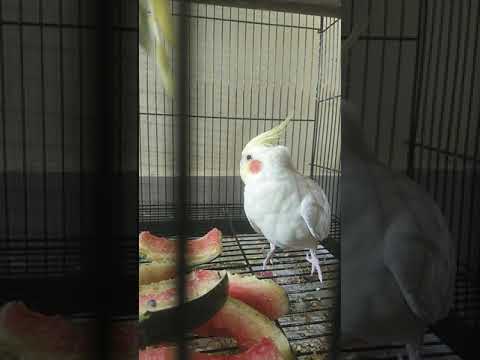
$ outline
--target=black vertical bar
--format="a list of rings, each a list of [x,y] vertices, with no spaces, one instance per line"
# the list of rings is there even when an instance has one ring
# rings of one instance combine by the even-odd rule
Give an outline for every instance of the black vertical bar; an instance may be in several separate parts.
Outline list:
[[[329,121],[328,146],[325,163],[328,169],[325,171],[328,175],[325,182],[326,184],[326,191],[327,197],[333,193],[334,179],[332,175],[332,170],[334,167],[333,159],[335,155],[334,148],[335,150],[335,144],[337,140],[335,136],[335,128],[334,124],[336,113],[336,109],[333,105],[334,103],[331,99],[329,102],[328,117]],[[329,84],[333,84],[335,79],[336,72],[333,64],[330,60],[328,63],[329,70],[328,71],[329,78],[327,82]],[[331,32],[335,32],[336,28],[335,25],[338,20],[331,19],[331,21],[327,31],[331,34]],[[329,201],[332,205],[333,197],[330,197]],[[330,43],[331,41],[327,36],[327,39]],[[332,95],[328,93],[329,97]]]
[[[253,100],[253,90],[254,68],[254,59],[252,56],[251,67],[251,72],[250,79],[251,77],[250,89],[250,96],[249,127],[249,139],[252,135],[252,122]],[[252,45],[253,51],[255,48],[255,26],[256,25],[252,24]],[[255,15],[256,11],[257,10],[253,9],[253,22],[255,22]],[[248,11],[247,9],[246,19],[248,20]]]
[[[427,103],[429,98],[428,95],[429,88],[431,76],[433,69],[432,65],[433,51],[433,35],[435,28],[436,13],[435,11],[436,7],[432,6],[431,10],[431,14],[429,17],[431,21],[429,34],[432,34],[429,45],[427,58],[426,65],[426,69],[423,69],[422,72],[427,72],[426,77],[424,84],[424,93],[420,89],[419,99],[420,103],[423,107],[422,108],[422,114],[420,117],[421,121],[420,134],[420,140],[421,144],[424,144],[425,140],[426,125],[427,121]],[[417,181],[420,183],[423,176],[423,158],[425,150],[424,150],[423,146],[416,151],[419,151],[419,164],[420,170],[417,176]]]
[[[344,98],[349,99],[350,91],[350,86],[351,84],[350,77],[352,62],[351,60],[352,56],[352,48],[349,48],[346,56],[348,60],[346,60],[347,62],[346,78],[346,82],[347,82],[345,91]],[[354,0],[349,0],[351,5],[350,8],[350,29],[349,33],[352,34],[354,23]]]
[[[0,58],[1,66],[0,64],[1,78],[1,105],[0,109],[2,116],[2,147],[3,169],[3,200],[5,215],[5,241],[7,249],[10,249],[10,218],[9,214],[8,183],[7,148],[6,142],[7,140],[6,129],[7,131],[6,123],[7,123],[5,107],[6,103],[5,98],[6,91],[5,67],[4,44],[3,6],[0,6]],[[7,260],[7,272],[10,272],[10,259]]]
[[[297,46],[296,55],[297,53],[295,68],[295,83],[294,96],[293,113],[295,113],[296,107],[297,92],[298,84],[298,71],[300,59],[299,60],[300,52],[300,30],[297,26],[296,30],[297,34]],[[299,168],[300,143],[302,133],[301,132],[301,128],[302,122],[300,122],[300,126],[297,144],[297,153],[296,168]],[[300,26],[300,14],[298,14],[298,26]],[[295,129],[293,125],[292,132],[292,138]],[[293,156],[293,147],[294,145],[292,141],[292,158]],[[293,15],[292,17],[292,27],[293,25]],[[301,115],[299,118],[301,119]],[[292,30],[293,32],[293,27]]]
[[[221,195],[221,162],[222,152],[221,148],[223,135],[222,132],[222,124],[223,86],[223,60],[224,48],[223,44],[224,40],[223,35],[224,37],[224,8],[222,5],[221,9],[222,13],[221,18],[222,18],[221,25],[221,38],[220,71],[220,92],[219,101],[220,105],[219,116],[219,134],[218,138],[219,142],[218,150],[218,190],[217,194],[218,198],[218,203],[220,206],[222,196]],[[227,110],[226,122],[229,123],[229,114]],[[227,189],[228,184],[226,184],[225,193],[228,193]],[[228,146],[226,150],[227,154],[228,159]],[[230,80],[228,83],[228,90],[229,88]],[[228,102],[229,104],[229,96],[227,96]],[[231,55],[229,51],[229,60]],[[227,164],[226,170],[228,170],[228,166]],[[227,133],[226,133],[228,138],[228,131]],[[227,176],[229,174],[226,172]],[[230,66],[227,67],[230,69]],[[225,205],[227,201],[225,201]]]
[[[206,129],[207,121],[207,90],[207,39],[208,29],[207,22],[208,21],[204,20],[205,27],[204,32],[204,78],[204,108],[203,131],[203,140],[204,138],[203,147],[203,206],[206,211],[207,196],[206,198],[207,191],[206,184],[206,147],[207,145],[206,141],[207,137]],[[205,17],[208,17],[208,9],[209,5],[205,3]]]
[[[118,44],[119,50],[118,65],[119,71],[118,82],[118,127],[116,136],[118,137],[117,139],[118,163],[117,168],[115,172],[119,176],[118,180],[122,174],[123,166],[122,168],[123,139],[122,126],[124,113],[123,106],[124,101],[123,100],[124,90],[123,88],[124,84],[123,77],[124,79],[123,64],[124,59],[123,50],[123,37],[124,35],[121,27],[125,25],[125,12],[122,5],[126,3],[124,0],[118,1],[119,15],[119,23],[120,29],[115,30],[118,34],[119,39]],[[124,212],[118,212],[118,216],[122,216]],[[151,188],[150,179],[149,180],[149,193]],[[119,219],[122,224],[124,219]],[[150,160],[150,153],[149,155],[149,162]]]
[[[214,191],[213,180],[214,170],[213,166],[214,162],[214,142],[215,137],[214,133],[215,121],[215,55],[215,40],[216,20],[212,20],[212,43],[213,47],[212,54],[212,97],[211,102],[212,100],[211,119],[211,135],[210,139],[211,145],[211,157],[210,161],[211,167],[211,171],[209,175],[210,185],[210,202],[212,206],[213,204]],[[216,8],[216,4],[213,7],[213,18],[215,18]]]
[[[197,27],[196,32],[196,49],[195,53],[196,57],[196,90],[196,116],[197,114],[196,121],[196,129],[197,159],[197,163],[196,168],[197,172],[196,177],[196,203],[199,204],[199,180],[200,164],[198,160],[199,159],[198,152],[200,151],[199,134],[199,124],[200,112],[199,105],[200,107],[199,100],[199,73],[200,75],[199,67],[199,63],[200,63],[199,59],[200,55],[199,48],[199,35],[200,31],[199,12],[200,4],[196,4],[197,14],[197,18],[196,23]]]
[[[418,122],[419,100],[417,95],[420,91],[421,85],[423,81],[423,71],[422,71],[425,47],[425,41],[426,33],[424,30],[426,19],[424,12],[428,4],[427,0],[421,2],[417,22],[417,34],[422,36],[422,40],[417,40],[415,63],[414,67],[415,71],[415,78],[413,85],[410,120],[409,145],[407,165],[407,175],[411,178],[415,177],[414,176],[415,146],[418,126]]]
[[[29,249],[28,222],[28,200],[27,171],[28,173],[27,164],[27,155],[26,132],[26,117],[25,110],[26,106],[25,99],[25,87],[24,70],[25,66],[24,62],[23,39],[23,25],[19,24],[19,36],[20,58],[20,82],[21,94],[20,94],[22,130],[22,160],[23,176],[24,198],[24,234],[25,248]],[[23,0],[21,0],[19,4],[20,22],[23,23]],[[27,271],[28,273],[29,260],[27,256]]]
[[[470,221],[466,229],[463,224],[463,218],[465,214],[464,207],[466,185],[467,163],[468,146],[470,141],[470,124],[473,117],[473,108],[474,98],[473,98],[475,83],[474,81],[476,77],[477,73],[474,62],[477,59],[478,47],[480,40],[477,36],[472,55],[472,73],[470,79],[470,91],[468,103],[468,118],[466,128],[466,134],[464,142],[463,158],[462,187],[460,205],[460,212],[459,227],[466,230],[467,247],[468,251],[467,260],[467,264],[470,265],[473,258],[472,237],[472,228],[473,230],[472,222],[474,210],[473,206],[475,197],[475,182],[472,180],[472,191],[470,203],[471,205],[468,212],[470,215]],[[475,33],[478,34],[480,30],[480,3],[477,4],[476,25],[476,29]],[[475,138],[478,145],[478,140],[480,125],[480,120],[478,123],[477,133]],[[469,287],[467,287],[466,299],[468,299],[470,294],[469,291]],[[474,168],[478,166],[475,162],[476,158],[475,155],[473,164]]]
[[[234,159],[234,166],[236,165],[237,143],[237,124],[235,119],[234,122],[234,137],[233,135],[234,143],[233,149]],[[235,201],[235,192],[234,190],[236,186],[237,181],[237,177],[235,175],[233,178],[233,188],[231,192],[232,194],[232,205]],[[235,93],[235,118],[237,115],[237,98],[238,92],[237,93],[237,88],[236,86]],[[229,22],[230,29],[229,27],[230,45],[231,43],[231,33],[232,33],[231,29],[231,25],[232,21]],[[238,24],[237,27],[237,58],[238,60]],[[237,69],[237,74],[236,79],[238,83],[238,63],[236,67]],[[229,93],[228,100],[228,105],[230,102],[230,90],[227,92]],[[230,79],[230,62],[229,64],[229,81]],[[232,18],[231,13],[231,7],[230,10],[230,19]],[[230,50],[230,54],[232,53]]]
[[[281,117],[282,111],[282,103],[283,103],[282,99],[283,77],[283,56],[285,53],[285,29],[283,30],[282,53],[282,70],[281,75],[282,77],[280,81],[280,100],[278,106],[278,116]],[[288,60],[288,65],[290,69],[292,68],[293,36],[294,23],[293,20],[293,14],[290,14],[290,25],[293,26],[289,29],[290,33],[290,57]],[[290,79],[291,71],[288,72],[287,91],[287,98],[285,104],[288,110],[290,103]],[[291,143],[292,155],[293,159],[293,143],[295,128],[295,123],[292,123],[292,136],[290,141]],[[283,13],[283,24],[286,25],[285,17],[285,13]],[[285,139],[288,133],[285,130]],[[287,110],[287,117],[289,111]],[[298,164],[296,164],[296,165],[298,169]]]
[[[451,38],[451,31],[450,29],[452,24],[453,4],[450,2],[449,12],[449,19],[448,26],[446,32],[448,34],[447,41],[447,49],[448,49],[446,58],[445,62],[446,66],[445,72],[443,70],[444,76],[442,88],[442,94],[439,99],[446,99],[446,94],[448,82],[448,77],[450,66],[451,50],[450,52]],[[442,101],[440,114],[439,119],[439,132],[437,138],[437,147],[440,148],[443,136],[445,108],[446,101]],[[437,156],[435,168],[436,169],[435,180],[433,190],[436,198],[439,189],[440,165],[440,156],[441,155]]]
[[[263,50],[262,46],[263,30],[263,12],[264,11],[260,10],[259,11],[261,15],[260,24],[260,35],[259,56],[259,65],[258,78],[257,78],[259,82],[258,87],[257,111],[257,119],[260,119],[260,94],[261,78],[262,70],[261,72],[262,64],[262,54]],[[259,120],[257,120],[256,132],[258,135],[259,131]]]
[[[147,109],[146,114],[146,125],[147,145],[147,149],[146,153],[147,159],[146,163],[147,165],[147,174],[148,178],[146,186],[148,190],[148,203],[149,215],[152,215],[153,206],[151,194],[151,183],[150,148],[150,116],[149,89],[149,79],[150,75],[149,62],[150,55],[151,54],[147,53],[146,62],[146,75],[145,77],[146,81],[145,85],[146,89],[146,105]],[[156,49],[157,43],[155,39],[153,61],[153,65],[156,73],[157,64],[156,53]],[[118,74],[117,74],[120,83],[122,75],[121,63],[118,66]],[[120,40],[119,47],[117,56],[121,58],[121,42]],[[119,116],[121,116],[121,112],[118,112]],[[122,86],[119,84],[120,90]],[[119,36],[121,37],[121,33]]]
[[[313,59],[315,56],[315,33],[316,32],[312,31],[312,53],[310,57],[311,61],[310,62],[310,69],[309,84],[312,80],[313,76]],[[303,157],[302,174],[306,173],[305,172],[305,165],[307,157],[307,143],[305,140],[303,150]],[[307,105],[307,115],[306,119],[309,120],[310,118],[310,113],[311,101],[312,97],[309,91],[309,95]],[[300,110],[300,118],[302,118],[303,102],[304,89],[302,89],[302,100]],[[321,17],[320,24],[321,31],[323,31],[324,19],[325,18]],[[312,15],[312,28],[315,28],[315,16]],[[313,118],[315,121],[315,111],[316,107],[314,101],[313,108]],[[318,101],[318,93],[316,93],[315,101]],[[308,27],[308,16],[305,22]],[[320,50],[319,52],[319,65],[320,63]],[[324,33],[320,34],[320,38],[324,35],[322,34]],[[305,35],[306,38],[306,32]],[[318,76],[317,79],[318,82]]]
[[[386,42],[385,38],[380,42],[382,43],[380,71],[379,78],[379,83],[378,87],[379,89],[379,93],[377,105],[377,113],[376,115],[377,119],[375,139],[374,152],[377,157],[379,156],[380,133],[381,117],[381,111],[383,100],[383,86],[384,82],[385,62],[385,52]],[[387,34],[388,12],[388,1],[383,2],[384,6],[383,17],[383,36],[385,37]]]
[[[168,212],[168,199],[170,191],[169,191],[167,182],[168,178],[167,176],[168,172],[167,149],[167,122],[168,118],[167,111],[168,107],[167,106],[167,96],[164,88],[163,93],[163,119],[164,149],[164,153],[163,157],[164,165],[164,205],[167,212]],[[175,117],[173,109],[170,116],[172,123],[172,128],[173,126]],[[163,43],[164,47],[166,42],[164,39]],[[173,170],[172,172],[172,180],[173,178]],[[148,122],[148,116],[147,118],[147,124]],[[173,139],[172,141],[172,147],[173,145]],[[172,209],[172,214],[174,211]],[[174,198],[174,195],[171,196]],[[148,56],[147,59],[148,62]]]
[[[227,113],[226,136],[226,169],[228,169],[229,157],[229,149],[230,121],[229,116],[230,118],[230,85],[227,88]],[[229,32],[228,30],[229,38],[229,44],[228,77],[228,84],[230,84],[230,80],[231,46],[231,22],[229,22]],[[225,188],[225,204],[229,203],[228,202],[228,179],[227,177]],[[223,74],[223,62],[222,64],[222,76]],[[223,8],[222,6],[222,19],[223,17]],[[222,50],[222,61],[223,59],[223,48]],[[230,19],[231,17],[231,7],[230,9]],[[221,96],[219,101],[223,101]],[[222,33],[223,31],[223,22],[222,24]],[[223,43],[223,34],[222,36],[222,45]],[[235,187],[233,183],[233,185],[233,190]],[[235,120],[233,120],[235,126]],[[228,177],[228,172],[226,172],[226,173]]]
[[[463,121],[464,109],[463,103],[466,79],[466,61],[469,47],[470,31],[469,32],[470,24],[470,16],[472,9],[472,1],[468,1],[467,21],[466,19],[465,33],[464,46],[462,60],[463,58],[463,63],[461,66],[462,76],[459,83],[460,89],[458,96],[458,117],[452,118],[449,120],[452,122],[456,120],[460,122]],[[460,217],[463,209],[455,212],[455,198],[457,187],[457,163],[458,159],[455,155],[453,158],[452,175],[452,181],[450,197],[450,208],[452,208],[452,222],[451,226],[453,231],[454,222],[453,218],[457,213]],[[454,154],[458,154],[459,147],[461,123],[456,124],[455,142],[453,151]],[[458,243],[462,242],[463,243],[461,222],[458,223],[457,231]],[[468,273],[470,269],[468,269],[468,263],[467,266],[466,300],[469,301],[468,295],[470,286]],[[457,264],[459,264],[461,255],[460,251],[461,247],[457,248]],[[448,151],[450,143],[448,142],[446,148]],[[463,168],[463,172],[465,172],[467,168]],[[460,189],[463,195],[463,188]],[[467,156],[466,153],[461,156]],[[459,23],[463,23],[463,21],[459,21]],[[466,252],[469,252],[468,247]],[[468,119],[469,124],[470,119]]]
[[[66,224],[67,220],[66,213],[66,202],[65,179],[65,153],[66,149],[65,144],[65,108],[64,99],[65,95],[64,72],[64,63],[63,58],[64,54],[63,43],[63,2],[59,0],[59,29],[58,27],[59,35],[59,61],[60,101],[60,110],[61,122],[60,126],[61,130],[61,206],[62,234],[63,246],[64,246],[62,263],[65,270],[66,264],[66,255],[65,253],[67,245],[67,228]]]
[[[438,98],[436,90],[438,88],[439,70],[439,66],[443,41],[440,40],[444,38],[443,37],[444,26],[443,26],[445,10],[445,1],[442,1],[442,6],[437,6],[440,10],[440,17],[438,35],[438,52],[436,57],[436,61],[434,73],[434,83],[433,88],[435,92],[434,98],[432,100],[430,128],[430,137],[429,146],[433,146],[433,137],[435,121],[436,118],[435,113],[435,108],[438,108]],[[431,187],[430,186],[431,172],[432,151],[428,151],[426,182],[425,183],[427,188]],[[432,30],[432,43],[434,38],[434,33]],[[441,100],[444,101],[443,97]],[[437,153],[437,158],[439,155]],[[423,121],[426,122],[426,119]]]
[[[236,73],[235,99],[235,116],[239,115],[238,114],[238,96],[239,74],[239,63],[238,65],[240,42],[240,32],[239,13],[241,9],[237,8],[237,37],[236,60],[237,58],[236,68],[237,72]],[[235,191],[237,181],[240,181],[236,175],[235,177],[235,170],[233,170],[233,181],[232,200],[232,207],[235,202]],[[237,151],[235,145],[234,150],[234,162],[233,169],[237,166]],[[240,144],[242,147],[243,135],[243,129],[244,123],[242,120],[242,128],[241,135],[242,133]],[[237,120],[235,121],[235,141],[237,137]],[[241,183],[239,187],[241,189]],[[231,19],[231,14],[230,17]]]
[[[96,123],[99,129],[96,140],[96,147],[99,155],[97,167],[96,188],[97,209],[96,220],[96,228],[101,230],[98,235],[102,241],[92,241],[89,245],[89,253],[92,266],[91,271],[95,274],[96,300],[97,307],[96,312],[98,324],[97,334],[98,359],[108,359],[108,345],[110,341],[109,323],[111,316],[110,308],[112,291],[109,287],[111,277],[109,272],[113,265],[110,255],[112,246],[112,209],[112,194],[111,189],[115,179],[112,175],[112,130],[114,123],[112,111],[113,107],[112,89],[111,85],[113,80],[111,70],[113,48],[112,43],[113,36],[112,25],[112,12],[116,1],[97,1],[97,31],[98,77],[98,103],[99,109]]]
[[[242,132],[241,130],[242,146],[244,139],[244,132],[246,124],[245,117],[245,95],[246,63],[246,56],[243,63],[243,76],[242,99]],[[247,25],[248,24],[244,23],[244,54],[246,53],[247,45]],[[243,195],[241,183],[240,182],[239,191],[239,199],[241,205],[243,202]],[[247,21],[248,9],[245,9],[245,21]],[[238,15],[238,21],[240,22],[239,10]],[[278,21],[278,12],[277,14],[277,23]],[[273,107],[272,109],[272,115],[273,113]],[[240,24],[239,27],[240,30]]]
[[[155,205],[159,205],[160,199],[160,185],[159,181],[160,177],[159,160],[159,149],[161,141],[158,135],[158,74],[158,68],[156,65],[154,73],[154,82],[155,90],[154,88],[155,111],[155,131],[156,147],[155,145],[156,151],[156,185],[157,183],[156,198],[158,203]],[[155,41],[154,50],[156,54],[158,44],[156,39]],[[164,138],[162,139],[164,144],[166,143],[166,132],[163,133]],[[157,218],[153,217],[154,221],[160,221],[160,216],[157,215]],[[147,100],[148,98],[148,86],[147,88]],[[164,178],[166,183],[166,172]],[[147,106],[147,115],[149,112]],[[154,205],[150,204],[153,208]],[[146,118],[148,119],[149,114]],[[166,197],[164,201],[166,202]],[[164,121],[165,124],[165,118]]]
[[[363,71],[363,87],[362,91],[361,114],[361,124],[363,130],[365,123],[365,116],[366,102],[368,75],[369,53],[370,41],[367,37],[365,47],[365,59]],[[368,0],[367,11],[367,19],[368,23],[367,28],[367,34],[370,35],[370,30],[371,12],[372,6],[371,1],[373,0]]]
[[[49,243],[48,228],[47,184],[47,167],[46,144],[46,124],[45,101],[45,96],[46,90],[45,83],[44,60],[44,27],[43,4],[43,0],[39,0],[39,4],[40,42],[40,61],[41,103],[42,140],[42,159],[43,171],[42,176],[43,182],[42,186],[43,198],[43,240],[46,250],[44,260],[45,271],[48,272],[48,256],[50,245]]]
[[[455,54],[455,62],[453,80],[453,90],[451,99],[449,116],[448,121],[447,137],[445,147],[447,151],[449,150],[453,129],[453,125],[456,120],[461,121],[461,118],[454,117],[454,110],[456,101],[456,89],[460,77],[458,76],[460,64],[460,40],[462,36],[461,29],[464,11],[463,2],[458,2],[459,6],[459,15],[457,27],[457,44]],[[443,183],[443,194],[442,198],[445,206],[448,206],[446,196],[447,198],[447,182],[446,179]],[[448,167],[448,161],[450,158],[447,153],[444,158],[444,172]],[[450,228],[453,228],[453,217],[456,212],[452,210],[449,221]],[[461,244],[457,242],[458,245],[457,250],[457,258],[459,261]],[[460,127],[460,124],[457,124],[457,131]],[[452,192],[454,191],[453,184],[452,185]],[[451,202],[450,207],[454,205]]]
[[[277,45],[278,25],[277,27],[278,21],[278,13],[276,10],[275,15],[275,31],[274,36],[275,34],[274,41],[274,46],[273,59],[274,63],[273,68],[274,69],[273,74],[273,79],[272,84],[273,82],[273,86],[272,95],[273,93],[272,100],[272,104],[271,119],[272,117],[271,124],[271,129],[274,125],[274,120],[272,120],[276,117],[274,115],[275,99],[275,77],[277,66],[277,57],[276,55]],[[269,12],[269,16],[270,18],[270,14]],[[280,113],[279,116],[280,118]]]
[[[80,230],[79,232],[80,238],[83,238],[84,226],[84,218],[83,214],[84,208],[84,175],[83,152],[83,143],[84,139],[83,134],[84,127],[83,110],[83,43],[82,15],[82,1],[78,0],[77,3],[78,39],[78,49],[79,51],[78,56],[79,62],[78,64],[79,68],[78,72],[79,80],[79,135],[79,177],[79,220]],[[43,65],[42,68],[42,76],[43,78]],[[43,122],[45,115],[43,112]],[[43,95],[43,89],[42,91],[42,97]]]
[[[267,118],[268,92],[269,79],[270,67],[269,62],[270,64],[270,34],[271,26],[268,26],[267,40],[267,44],[266,48],[268,53],[267,60],[267,65],[265,88],[265,95],[264,102],[265,100],[264,123],[265,129],[266,127]],[[268,11],[268,22],[270,25],[271,21],[271,11]]]
[[[319,116],[318,118],[320,99],[320,78],[322,69],[321,66],[321,59],[323,39],[323,33],[320,33],[319,37],[318,58],[318,64],[319,70],[317,76],[317,82],[315,98],[314,109],[314,121],[313,140],[311,157],[310,166],[310,176],[313,180],[314,176],[314,170],[317,156],[318,128]],[[312,33],[312,58],[311,69],[313,69],[314,38],[316,37]],[[323,29],[324,23],[324,17],[321,17],[320,22],[320,29]],[[309,100],[307,110],[307,114],[310,115],[310,98]],[[316,23],[312,16],[313,25]],[[310,75],[310,80],[312,77]]]
[[[393,152],[395,141],[396,127],[398,107],[399,91],[400,75],[400,71],[402,67],[402,57],[403,41],[399,40],[398,42],[399,46],[399,51],[398,60],[395,77],[395,87],[393,109],[393,120],[391,129],[390,134],[389,149],[388,158],[388,166],[392,168],[393,162]],[[404,34],[405,20],[405,0],[402,0],[401,4],[400,19],[400,38],[403,38]],[[413,106],[413,104],[410,105]]]
[[[186,220],[186,206],[185,201],[186,177],[187,173],[186,164],[186,152],[187,140],[186,133],[188,121],[186,110],[187,105],[188,81],[186,74],[186,70],[188,66],[188,62],[185,44],[188,44],[188,35],[185,24],[186,24],[189,4],[185,1],[179,2],[179,21],[177,29],[178,36],[177,55],[178,66],[176,75],[178,80],[177,95],[178,99],[177,103],[179,116],[176,122],[176,132],[177,138],[175,150],[177,154],[176,162],[178,183],[176,189],[176,218],[178,239],[177,244],[177,279],[177,291],[179,307],[176,315],[178,356],[179,359],[186,359],[185,324],[185,320],[183,310],[183,305],[185,302],[185,285],[186,259],[185,260],[186,247],[185,232],[187,223]]]

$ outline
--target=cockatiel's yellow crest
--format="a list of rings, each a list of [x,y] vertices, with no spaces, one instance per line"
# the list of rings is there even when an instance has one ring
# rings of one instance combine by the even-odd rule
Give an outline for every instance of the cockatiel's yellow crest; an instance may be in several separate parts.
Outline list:
[[[285,120],[275,127],[269,130],[258,135],[249,141],[245,146],[243,151],[247,150],[251,147],[260,145],[267,146],[275,145],[278,141],[286,128],[293,117],[293,113],[291,113]]]

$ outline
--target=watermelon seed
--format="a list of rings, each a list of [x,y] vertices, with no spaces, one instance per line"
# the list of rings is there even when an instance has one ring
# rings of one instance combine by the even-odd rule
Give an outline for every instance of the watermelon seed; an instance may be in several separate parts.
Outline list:
[[[155,308],[157,304],[155,299],[151,299],[148,301],[148,305],[153,308]]]

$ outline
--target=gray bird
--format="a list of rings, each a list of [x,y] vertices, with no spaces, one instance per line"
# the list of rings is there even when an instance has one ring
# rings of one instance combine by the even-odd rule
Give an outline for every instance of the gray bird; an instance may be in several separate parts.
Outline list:
[[[342,220],[341,261],[341,338],[343,344],[359,340],[374,345],[393,343],[402,343],[406,345],[409,360],[421,359],[420,352],[426,327],[447,316],[453,300],[456,269],[455,246],[450,235],[446,222],[435,202],[415,183],[405,176],[394,172],[376,160],[361,138],[362,133],[354,116],[354,110],[350,104],[344,103],[342,117]]]

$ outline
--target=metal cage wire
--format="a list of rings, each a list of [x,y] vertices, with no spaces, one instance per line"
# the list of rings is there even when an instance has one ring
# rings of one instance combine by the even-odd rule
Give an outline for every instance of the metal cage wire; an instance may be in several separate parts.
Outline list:
[[[283,140],[290,150],[293,160],[299,171],[314,178],[323,185],[332,204],[334,215],[339,216],[338,182],[340,169],[339,161],[340,107],[340,42],[339,38],[340,24],[339,20],[309,15],[191,3],[186,25],[189,36],[187,51],[189,66],[187,75],[190,85],[187,102],[188,134],[187,159],[188,163],[187,208],[190,219],[205,220],[232,217],[244,221],[242,184],[238,172],[238,165],[241,151],[246,142],[255,135],[272,127],[293,110],[294,119]],[[165,94],[160,82],[157,69],[151,58],[140,52],[140,63],[140,218],[141,223],[165,222],[174,219],[175,160],[173,125],[179,115],[174,113],[175,105]],[[176,2],[172,2],[174,18],[178,18]],[[168,49],[174,65],[175,53]]]

